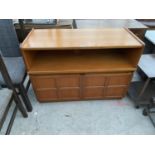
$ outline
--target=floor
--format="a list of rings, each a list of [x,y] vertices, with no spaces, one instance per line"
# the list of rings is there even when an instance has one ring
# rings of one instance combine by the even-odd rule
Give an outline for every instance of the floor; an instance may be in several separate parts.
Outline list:
[[[29,134],[36,135],[45,134],[43,135],[52,134],[56,134],[60,135],[63,134],[67,135],[74,134],[129,134],[155,134],[155,129],[148,118],[142,115],[142,109],[135,109],[132,101],[127,97],[126,97],[121,100],[109,100],[87,101],[66,102],[48,103],[40,104],[36,101],[35,96],[31,87],[30,86],[29,94],[33,107],[33,112],[29,113],[29,117],[24,119],[18,111],[11,133],[12,135],[23,134],[21,135]],[[6,125],[8,120],[6,120]],[[2,132],[3,135],[3,129]]]

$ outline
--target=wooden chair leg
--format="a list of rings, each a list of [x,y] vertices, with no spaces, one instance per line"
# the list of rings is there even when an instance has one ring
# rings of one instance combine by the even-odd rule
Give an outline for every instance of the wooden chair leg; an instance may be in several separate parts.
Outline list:
[[[24,88],[23,84],[19,84],[18,87],[20,93],[26,107],[29,112],[33,111],[32,110],[32,106],[29,99],[27,95],[26,89]]]
[[[16,104],[23,116],[24,117],[28,117],[28,115],[23,105],[22,104],[22,103],[17,93],[15,92],[13,92],[13,94],[14,100]]]
[[[17,105],[15,107],[11,118],[6,132],[5,134],[8,135],[10,134],[14,121],[17,113],[18,108]]]
[[[21,102],[19,97],[18,96],[16,92],[14,92],[5,111],[2,118],[0,122],[0,132],[1,130],[3,125],[9,110],[11,105],[12,105],[12,102],[15,101],[15,105],[16,104],[11,118],[6,132],[5,134],[8,134],[6,135],[10,134],[11,128],[12,130],[13,123],[15,119],[16,114],[19,107],[20,112],[22,113],[23,117],[28,117],[27,113],[23,105],[22,106],[22,102]]]
[[[26,88],[26,92],[28,92],[31,82],[29,79],[27,83],[25,90]]]
[[[6,117],[12,104],[13,98],[13,94],[6,108],[1,120],[0,121],[0,132],[6,119]]]

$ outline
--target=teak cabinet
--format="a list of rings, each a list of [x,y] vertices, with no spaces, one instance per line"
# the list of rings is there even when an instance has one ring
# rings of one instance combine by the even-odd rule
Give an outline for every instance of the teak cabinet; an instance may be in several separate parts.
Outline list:
[[[143,42],[139,39],[127,29],[119,28],[121,29],[42,29],[33,29],[21,45],[22,52],[30,79],[31,79],[33,88],[37,98],[41,102],[53,101],[74,100],[102,99],[111,98],[122,98],[126,93],[134,71],[135,71],[144,46]]]

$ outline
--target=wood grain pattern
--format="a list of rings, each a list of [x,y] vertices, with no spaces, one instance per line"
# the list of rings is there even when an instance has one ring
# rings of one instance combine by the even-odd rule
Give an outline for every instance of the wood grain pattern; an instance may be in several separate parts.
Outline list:
[[[61,88],[63,87],[67,88],[68,87],[80,87],[80,75],[61,75],[60,77],[60,75],[56,77],[57,82],[57,86]]]
[[[108,29],[42,29],[44,30],[37,29],[33,30],[26,40],[22,43],[21,48],[26,50],[31,49],[31,50],[42,49],[84,49],[111,48],[120,48],[137,47],[141,47],[141,44],[127,32],[124,28],[114,29],[106,28]]]
[[[59,89],[59,100],[79,100],[80,98],[80,88],[63,88]]]
[[[117,97],[115,98],[120,98],[124,97],[124,96],[126,93],[128,87],[126,86],[110,86],[112,87],[107,87],[105,93],[105,98],[112,98]]]
[[[121,85],[128,85],[132,77],[132,74],[130,73],[127,73],[123,74],[112,74],[106,75],[107,80],[106,81],[106,86],[110,86]]]
[[[103,99],[104,97],[104,87],[86,87],[88,88],[84,88],[83,93],[84,91],[83,95],[83,99]]]
[[[57,90],[55,89],[46,89],[44,90],[35,90],[35,93],[38,101],[43,102],[53,101],[58,100]]]
[[[141,54],[143,49],[144,45],[136,36],[127,30],[122,28],[120,29],[100,29],[66,30],[33,30],[26,39],[21,46],[22,52],[32,83],[32,85],[38,100],[41,102],[53,101],[94,99],[115,98],[121,98],[126,94],[132,75],[133,71],[135,71]]]
[[[58,101],[65,100],[72,100],[91,99],[95,99],[112,98],[116,97],[117,98],[121,98],[126,93],[130,79],[132,74],[131,73],[109,74],[101,74],[95,73],[93,74],[84,74],[86,75],[80,74],[76,74],[78,75],[72,74],[68,74],[64,75],[60,74],[59,75],[31,76],[31,78],[33,85],[34,90],[36,90],[36,95],[39,101],[53,101],[60,100]],[[80,83],[82,83],[82,87],[81,88]]]
[[[83,73],[102,72],[118,72],[129,71],[133,71],[137,68],[131,63],[129,59],[126,59],[125,55],[124,54],[126,53],[112,52],[108,52],[100,54],[96,54],[95,52],[88,55],[89,54],[81,54],[83,55],[77,54],[67,54],[67,57],[66,54],[57,55],[57,54],[46,53],[42,52],[44,53],[38,53],[33,61],[33,64],[28,71],[28,73],[32,75],[43,74],[49,74],[49,73],[53,74],[57,74],[62,73],[60,74],[69,73]]]
[[[23,54],[24,61],[26,65],[27,70],[29,70],[31,66],[33,61],[34,61],[34,58],[36,53],[26,52],[23,50],[22,51],[22,56]]]
[[[100,86],[104,86],[106,82],[106,79],[105,74],[85,74],[83,77],[83,86],[86,87]]]
[[[56,81],[54,76],[46,76],[40,75],[42,76],[31,76],[31,81],[33,85],[35,88],[35,89],[39,90],[37,89],[45,89],[43,88],[47,89],[52,88],[56,88],[57,86],[56,85]]]

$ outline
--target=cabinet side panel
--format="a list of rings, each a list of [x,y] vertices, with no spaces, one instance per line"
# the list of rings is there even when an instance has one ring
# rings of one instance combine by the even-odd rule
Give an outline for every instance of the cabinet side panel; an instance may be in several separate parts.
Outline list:
[[[134,67],[137,67],[137,65],[141,56],[141,55],[143,52],[143,48],[144,50],[143,46],[142,48],[127,49],[122,49],[127,51],[125,53],[126,59],[127,59],[131,62]]]
[[[35,52],[33,50],[33,52],[25,50],[22,50],[22,54],[24,58],[24,61],[26,65],[27,70],[29,71],[32,64],[33,60],[35,56]]]

